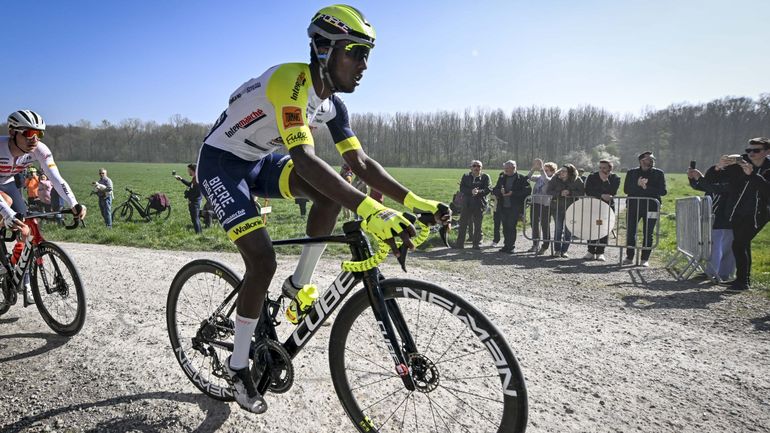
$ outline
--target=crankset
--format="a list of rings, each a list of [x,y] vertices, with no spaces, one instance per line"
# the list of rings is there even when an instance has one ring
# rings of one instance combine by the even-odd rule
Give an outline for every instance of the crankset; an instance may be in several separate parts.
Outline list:
[[[294,378],[294,371],[291,358],[288,353],[281,344],[273,340],[264,340],[257,346],[252,360],[253,362],[252,375],[260,393],[264,393],[267,388],[274,393],[284,393],[288,391],[293,384]]]

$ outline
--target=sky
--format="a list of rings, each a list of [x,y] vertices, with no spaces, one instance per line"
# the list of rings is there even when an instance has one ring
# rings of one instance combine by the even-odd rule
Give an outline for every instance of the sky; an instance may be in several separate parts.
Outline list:
[[[674,103],[700,103],[728,96],[756,97],[770,91],[770,35],[766,21],[770,14],[770,0],[601,0],[543,1],[366,0],[349,2],[361,10],[376,29],[377,39],[361,84],[353,94],[343,96],[351,113],[377,113],[454,111],[539,106],[569,108],[591,104],[621,114],[664,108]],[[0,105],[7,113],[24,108],[39,112],[49,124],[73,124],[81,120],[116,123],[129,118],[164,123],[177,114],[196,122],[213,123],[226,106],[229,95],[244,82],[276,64],[309,60],[309,49],[306,28],[314,13],[331,2],[315,1],[94,0],[30,1],[6,14],[4,38],[7,59],[0,78],[6,89]]]

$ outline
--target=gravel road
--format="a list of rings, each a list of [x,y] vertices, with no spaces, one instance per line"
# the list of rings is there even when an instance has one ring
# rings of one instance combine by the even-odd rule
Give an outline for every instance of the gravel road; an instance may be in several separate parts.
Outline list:
[[[502,255],[487,247],[481,251],[438,250],[413,254],[408,277],[431,281],[457,292],[488,314],[506,335],[521,364],[527,380],[529,396],[529,432],[770,432],[770,301],[756,293],[728,295],[722,287],[700,282],[675,282],[663,269],[630,267],[575,259],[536,258],[525,254]],[[76,261],[88,292],[88,319],[82,331],[71,339],[61,338],[48,329],[35,308],[16,305],[0,319],[0,432],[65,432],[296,431],[300,424],[315,433],[354,431],[334,393],[326,363],[329,327],[324,327],[295,360],[296,383],[288,394],[267,396],[271,409],[261,417],[243,412],[235,405],[214,401],[199,393],[183,374],[171,352],[165,325],[165,300],[172,277],[188,260],[205,257],[222,261],[241,271],[240,260],[236,254],[166,251],[84,244],[61,244]],[[326,256],[319,267],[320,285],[324,288],[337,273],[338,261]],[[297,256],[280,256],[276,280],[282,281],[292,270]],[[389,276],[403,275],[391,258],[382,270]],[[577,247],[573,254],[580,257],[585,251]]]

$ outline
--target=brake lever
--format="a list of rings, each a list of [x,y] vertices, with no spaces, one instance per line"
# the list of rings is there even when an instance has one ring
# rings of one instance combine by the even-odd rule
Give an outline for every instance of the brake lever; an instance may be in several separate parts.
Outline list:
[[[408,247],[406,243],[402,243],[402,245],[398,248],[399,254],[397,258],[398,263],[400,264],[403,271],[407,273],[406,264],[406,260],[408,251]]]

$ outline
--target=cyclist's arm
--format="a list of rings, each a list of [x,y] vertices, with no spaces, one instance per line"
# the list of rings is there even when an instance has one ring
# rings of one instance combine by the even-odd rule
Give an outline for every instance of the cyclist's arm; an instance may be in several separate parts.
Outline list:
[[[291,147],[289,151],[291,157],[294,164],[294,169],[299,176],[303,178],[306,182],[331,199],[339,203],[346,208],[356,211],[358,207],[366,196],[347,182],[329,165],[315,154],[314,147],[309,145]]]
[[[69,207],[73,209],[78,208],[81,218],[85,216],[85,211],[83,206],[79,206],[77,199],[67,183],[63,178],[60,173],[49,149],[44,143],[40,142],[34,151],[34,155],[40,164],[43,171],[51,181],[57,192],[69,203]]]

